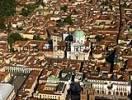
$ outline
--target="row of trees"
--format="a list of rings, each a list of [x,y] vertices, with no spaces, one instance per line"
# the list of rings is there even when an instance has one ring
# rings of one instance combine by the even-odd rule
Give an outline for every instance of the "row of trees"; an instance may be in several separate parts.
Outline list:
[[[16,33],[10,33],[8,36],[7,40],[11,51],[13,51],[12,44],[13,46],[13,43],[17,42],[15,41],[20,41],[29,40],[27,38],[23,38],[19,33],[15,32]],[[34,35],[33,38],[33,40],[44,40],[38,35]]]

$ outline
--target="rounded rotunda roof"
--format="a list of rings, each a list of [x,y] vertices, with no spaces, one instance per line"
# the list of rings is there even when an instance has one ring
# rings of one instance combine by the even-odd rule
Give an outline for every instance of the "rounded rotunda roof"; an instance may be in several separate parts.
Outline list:
[[[82,40],[80,39],[85,39],[85,32],[80,29],[76,30],[73,34],[73,36],[75,39]]]

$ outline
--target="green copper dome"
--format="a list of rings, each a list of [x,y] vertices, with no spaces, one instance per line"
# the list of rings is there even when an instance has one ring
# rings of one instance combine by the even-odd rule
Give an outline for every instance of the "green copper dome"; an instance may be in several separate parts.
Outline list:
[[[79,29],[75,31],[73,35],[73,36],[76,41],[80,41],[85,40],[85,33],[81,30]]]

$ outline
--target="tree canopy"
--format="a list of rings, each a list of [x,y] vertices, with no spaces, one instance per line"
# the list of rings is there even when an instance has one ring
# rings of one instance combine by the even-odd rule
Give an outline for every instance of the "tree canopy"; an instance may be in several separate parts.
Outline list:
[[[33,4],[29,4],[25,6],[22,10],[20,14],[24,16],[27,16],[31,14],[39,5],[40,4],[37,3]]]
[[[13,16],[15,14],[16,10],[16,1],[14,0],[0,0],[0,29],[5,29],[6,27],[4,23],[5,22],[5,18],[11,16]]]
[[[95,38],[97,42],[100,42],[103,38],[104,37],[100,35],[96,35]]]
[[[6,17],[14,15],[16,10],[16,1],[14,0],[0,0],[0,17]]]
[[[60,9],[64,11],[65,12],[66,12],[68,8],[67,5],[65,5],[60,8]]]
[[[18,33],[10,33],[8,36],[7,40],[11,50],[12,47],[12,44],[19,40],[24,40],[22,36]]]
[[[35,34],[33,37],[33,40],[43,40],[40,36]]]
[[[73,20],[72,20],[71,16],[67,16],[64,20],[64,24],[65,23],[72,25],[73,24]]]

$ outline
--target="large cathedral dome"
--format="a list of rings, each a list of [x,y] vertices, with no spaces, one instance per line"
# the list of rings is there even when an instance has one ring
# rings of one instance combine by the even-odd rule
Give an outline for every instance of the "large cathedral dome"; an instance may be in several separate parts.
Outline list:
[[[80,29],[76,30],[73,34],[73,37],[75,42],[84,43],[85,39],[85,32]]]

